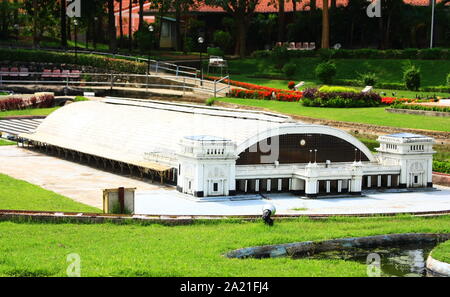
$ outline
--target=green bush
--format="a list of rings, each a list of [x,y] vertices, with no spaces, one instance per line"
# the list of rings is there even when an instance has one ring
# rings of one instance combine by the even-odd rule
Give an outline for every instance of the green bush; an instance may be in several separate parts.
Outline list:
[[[400,109],[420,110],[428,111],[445,112],[450,112],[450,107],[435,106],[431,106],[416,104],[409,104],[399,103],[395,103],[391,105],[391,108]]]
[[[228,50],[233,41],[233,39],[230,33],[225,31],[219,30],[217,31],[215,31],[213,35],[213,40],[215,44],[219,47],[225,52]]]
[[[214,56],[218,56],[222,57],[224,55],[224,51],[218,47],[208,47],[207,51],[209,55]]]
[[[375,86],[377,82],[378,79],[375,73],[365,73],[360,75],[362,81],[365,86]]]
[[[447,86],[449,86],[450,88],[450,72],[447,76],[447,80],[446,78],[447,82]]]
[[[450,162],[442,161],[433,161],[433,171],[438,172],[449,174],[450,174]]]
[[[315,69],[315,73],[318,79],[320,79],[323,83],[327,83],[328,84],[332,82],[333,78],[336,74],[337,70],[336,69],[336,65],[331,61],[326,61],[328,62],[323,62],[317,65]]]
[[[288,63],[284,65],[282,69],[283,73],[289,78],[293,77],[295,75],[297,66],[296,65],[295,63]]]
[[[275,47],[271,52],[271,57],[274,63],[276,64],[277,68],[281,69],[289,60],[289,56],[288,52],[289,52],[286,47]]]
[[[416,91],[420,89],[421,80],[420,69],[413,65],[409,65],[404,71],[403,77],[405,85],[408,90],[412,90]]]
[[[329,86],[325,85],[321,87],[320,87],[318,91],[321,92],[327,93],[336,92],[347,92],[358,93],[358,91],[352,88],[340,86]]]
[[[208,98],[205,103],[207,106],[211,106],[214,105],[216,98]]]

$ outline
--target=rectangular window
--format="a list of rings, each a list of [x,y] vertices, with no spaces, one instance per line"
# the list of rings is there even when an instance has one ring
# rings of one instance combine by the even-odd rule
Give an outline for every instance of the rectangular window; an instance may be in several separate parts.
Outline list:
[[[416,183],[417,185],[418,181],[418,176],[414,176],[414,183]]]
[[[218,191],[218,183],[214,183],[213,186],[213,191],[216,192]]]

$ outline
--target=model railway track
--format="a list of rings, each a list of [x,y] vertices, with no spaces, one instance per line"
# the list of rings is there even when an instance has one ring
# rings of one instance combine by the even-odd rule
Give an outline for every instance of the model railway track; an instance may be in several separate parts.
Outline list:
[[[0,210],[0,221],[30,221],[53,222],[95,223],[112,222],[121,223],[119,222],[134,221],[168,224],[189,224],[199,220],[211,220],[238,219],[250,221],[261,220],[261,215],[121,215],[111,214],[89,213],[65,212],[41,211],[9,210]],[[313,219],[323,219],[333,217],[359,217],[363,218],[381,216],[409,215],[418,216],[435,216],[450,215],[450,210],[445,210],[441,211],[407,212],[393,213],[395,212],[381,213],[340,214],[293,214],[275,215],[271,217],[275,219],[289,219],[301,217],[307,217]]]

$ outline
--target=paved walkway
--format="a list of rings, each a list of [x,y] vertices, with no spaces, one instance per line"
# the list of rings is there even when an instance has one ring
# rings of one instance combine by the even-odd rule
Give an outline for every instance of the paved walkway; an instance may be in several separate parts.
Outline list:
[[[214,202],[199,202],[191,200],[184,195],[173,190],[164,190],[148,192],[140,191],[136,193],[136,214],[178,215],[261,215],[263,206],[267,204],[274,204],[278,214],[350,214],[418,212],[450,210],[450,188],[441,188],[444,190],[430,192],[384,193],[369,194],[364,197],[354,197],[327,199],[302,199],[289,194],[270,194],[266,196],[271,200],[220,201]]]
[[[9,176],[29,182],[73,199],[80,202],[102,209],[102,190],[107,188],[130,187],[135,187],[139,190],[150,190],[161,189],[158,185],[128,177],[110,173],[97,169],[61,159],[14,146],[0,146],[0,172]]]

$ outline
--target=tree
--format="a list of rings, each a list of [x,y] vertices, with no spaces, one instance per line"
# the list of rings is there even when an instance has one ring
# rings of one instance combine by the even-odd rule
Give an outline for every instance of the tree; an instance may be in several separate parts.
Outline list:
[[[109,47],[110,51],[116,51],[117,47],[116,36],[115,19],[114,10],[114,0],[107,0],[108,8],[108,29],[109,43]]]
[[[123,6],[123,2],[122,0],[118,0],[119,4],[119,26],[120,42],[119,46],[122,47],[123,45],[123,38],[124,34],[123,33],[123,18],[122,14]]]
[[[330,40],[329,21],[329,13],[328,0],[322,0],[322,31],[321,48],[327,49],[331,46],[329,46]]]
[[[60,31],[61,39],[61,46],[65,48],[66,46],[67,48],[67,28],[66,23],[67,25],[66,10],[66,0],[59,0],[61,1],[60,6],[60,25],[61,33]]]
[[[132,29],[133,25],[132,18],[132,7],[133,1],[131,0],[129,0],[129,5],[128,10],[129,8],[128,28],[128,38],[129,44],[128,44],[130,53],[132,50]]]
[[[259,2],[259,0],[206,0],[206,3],[213,6],[220,7],[225,10],[228,14],[232,15],[235,20],[237,27],[237,32],[238,38],[235,53],[241,57],[245,57],[246,53],[246,43],[247,31],[250,20],[255,11],[255,9]]]

